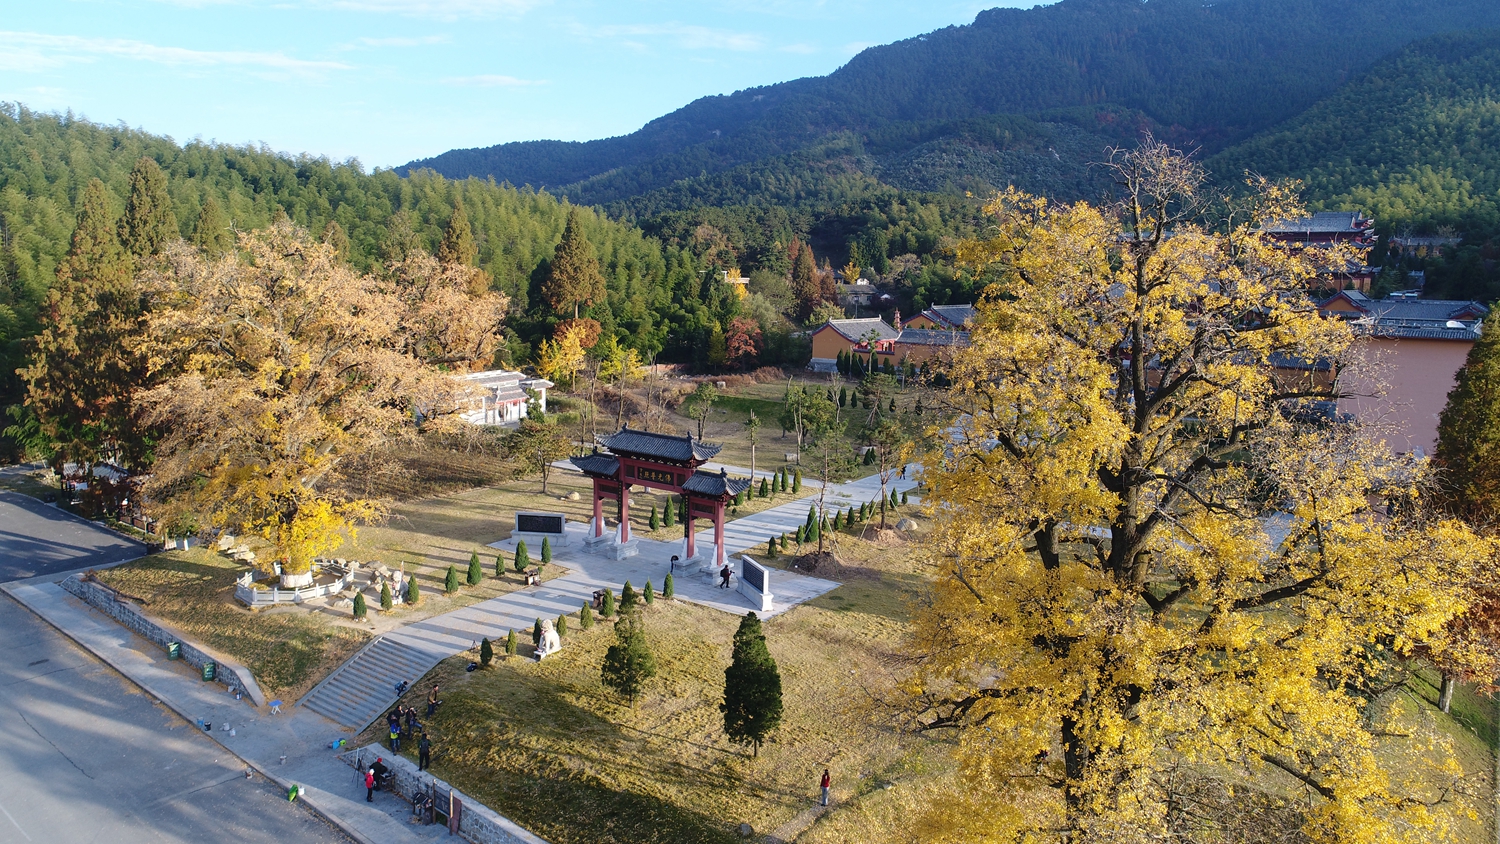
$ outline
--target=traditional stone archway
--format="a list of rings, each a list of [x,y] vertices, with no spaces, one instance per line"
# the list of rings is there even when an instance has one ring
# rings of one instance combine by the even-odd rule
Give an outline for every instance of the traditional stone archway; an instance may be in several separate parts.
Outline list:
[[[599,438],[609,453],[595,452],[570,461],[593,480],[593,524],[585,545],[592,551],[620,559],[636,554],[638,544],[629,527],[629,487],[636,485],[682,495],[687,517],[683,520],[687,561],[704,561],[696,546],[694,525],[697,518],[708,518],[714,526],[714,543],[710,556],[715,566],[724,565],[727,559],[724,547],[724,517],[728,501],[751,487],[751,479],[731,478],[722,470],[716,474],[697,468],[720,452],[722,446],[703,443],[691,437],[632,430],[626,425],[617,433]],[[604,529],[603,500],[617,501],[619,528],[607,534]]]

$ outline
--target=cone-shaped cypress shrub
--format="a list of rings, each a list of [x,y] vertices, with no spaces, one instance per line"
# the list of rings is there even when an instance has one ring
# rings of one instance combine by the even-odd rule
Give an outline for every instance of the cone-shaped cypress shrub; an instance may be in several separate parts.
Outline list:
[[[552,563],[552,550],[550,544],[550,538],[544,536],[541,551],[541,562],[543,565]]]
[[[518,638],[514,629],[511,629],[507,635],[506,644],[506,654],[513,656],[518,653]]]
[[[446,571],[444,588],[446,594],[452,594],[458,591],[460,585],[459,576],[455,567],[450,565]]]
[[[804,523],[804,526],[809,528],[816,523],[818,516],[817,510],[815,505],[809,507],[808,515]]]
[[[663,585],[662,596],[667,599],[673,599],[675,595],[674,579],[672,574],[670,573],[665,576]]]
[[[654,531],[660,528],[660,519],[656,505],[653,504],[651,508],[648,522],[650,530]]]
[[[663,525],[666,527],[673,527],[676,522],[675,515],[675,506],[669,501],[664,508]]]
[[[781,681],[778,668],[767,647],[764,634],[758,617],[752,612],[746,615],[735,634],[731,666],[726,671],[725,697],[720,709],[724,716],[724,732],[734,742],[753,745],[756,756],[761,743],[779,726],[783,710]]]
[[[795,535],[795,540],[797,545],[803,545],[806,539],[806,525],[800,525],[796,528]]]
[[[420,590],[415,577],[410,577],[408,581],[405,598],[405,603],[409,605],[415,605],[419,603],[420,599]]]
[[[805,537],[807,543],[812,544],[818,542],[820,534],[818,525],[815,522],[812,527],[806,532]]]
[[[493,660],[494,656],[494,650],[491,642],[487,637],[482,639],[480,650],[480,667],[489,667]]]
[[[624,615],[637,605],[640,599],[639,595],[633,587],[628,579],[624,584],[622,588],[621,598],[619,602],[618,609],[619,614]]]
[[[767,553],[769,557],[773,557],[777,556],[777,539],[773,536],[767,541]]]
[[[529,553],[525,541],[521,539],[518,543],[515,553],[513,566],[516,573],[523,573],[530,565]]]
[[[557,619],[555,623],[555,629],[559,638],[566,636],[567,628],[567,614],[562,614]]]
[[[503,552],[497,553],[494,564],[495,577],[500,578],[505,574],[505,562]]]
[[[827,517],[825,516],[819,520],[819,530],[820,534],[826,534],[829,529],[830,523]]]
[[[479,556],[477,552],[472,552],[471,558],[467,574],[467,583],[472,586],[481,584],[483,578],[482,567]]]
[[[388,611],[392,609],[393,603],[393,597],[391,593],[390,587],[388,582],[382,582],[380,597],[380,602],[382,610]]]
[[[534,647],[539,647],[542,635],[541,619],[537,618],[534,623],[532,631],[532,639]]]
[[[356,592],[353,604],[353,618],[357,620],[364,620],[367,616],[367,606],[363,591]]]
[[[612,590],[605,590],[600,613],[603,618],[610,618],[614,616],[616,611],[616,600]]]
[[[890,495],[890,506],[893,510],[899,506],[899,498],[897,493],[893,488]]]
[[[784,467],[780,473],[780,478],[779,491],[783,493],[789,491],[789,484],[786,470]]]
[[[802,473],[799,467],[795,472],[792,484],[792,493],[800,492],[802,487]]]
[[[650,581],[648,580],[645,584],[642,594],[642,597],[646,605],[652,605],[654,602],[654,592]]]
[[[843,529],[842,520],[842,513],[836,510],[832,522],[832,529],[836,531]]]
[[[645,634],[641,608],[637,605],[630,612],[623,615],[615,627],[616,641],[607,651],[601,669],[601,679],[603,683],[622,695],[633,703],[646,682],[656,674],[656,663]]]
[[[579,613],[580,625],[580,630],[587,630],[592,628],[594,622],[592,610],[588,603],[584,603]]]
[[[876,462],[876,455],[874,449],[865,450],[863,461],[863,465],[867,466],[872,465]]]
[[[908,504],[909,500],[907,491],[902,491],[900,499],[900,504],[904,506]]]
[[[768,480],[762,476],[757,493],[758,497],[763,499],[769,497],[769,487]]]

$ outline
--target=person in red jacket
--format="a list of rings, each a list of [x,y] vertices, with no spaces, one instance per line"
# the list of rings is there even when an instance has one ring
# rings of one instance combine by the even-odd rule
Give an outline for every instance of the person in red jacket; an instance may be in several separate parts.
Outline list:
[[[367,802],[373,802],[373,793],[376,782],[375,772],[372,767],[367,773],[365,778],[365,782],[367,789]]]
[[[831,784],[831,777],[828,769],[824,769],[820,782],[821,794],[821,805],[825,807],[829,805],[829,796]]]

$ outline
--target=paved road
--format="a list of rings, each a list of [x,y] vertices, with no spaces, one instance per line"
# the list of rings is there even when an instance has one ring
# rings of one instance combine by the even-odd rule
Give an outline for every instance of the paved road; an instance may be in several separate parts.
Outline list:
[[[144,545],[27,496],[11,492],[0,492],[0,583],[133,559],[146,553]]]
[[[229,753],[8,597],[0,594],[0,735],[4,736],[0,759],[0,844],[107,842],[111,844],[175,844],[179,842],[301,842],[349,844],[348,838],[300,806],[288,804],[282,794],[260,776],[246,780],[243,765]]]

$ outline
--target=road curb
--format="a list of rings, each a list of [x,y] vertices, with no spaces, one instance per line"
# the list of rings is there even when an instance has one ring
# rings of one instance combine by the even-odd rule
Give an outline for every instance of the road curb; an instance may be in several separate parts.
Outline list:
[[[10,583],[0,585],[7,596],[57,631],[152,697],[155,701],[167,707],[190,725],[194,723],[194,719],[169,697],[161,694],[145,682],[133,676],[114,664],[112,659],[49,618],[12,591]],[[327,807],[319,806],[315,794],[321,789],[312,789],[299,797],[309,809],[360,844],[380,844],[367,836]],[[279,787],[286,793],[294,783],[273,773],[257,762],[240,755],[237,751],[221,741],[210,731],[207,736],[235,758]]]

